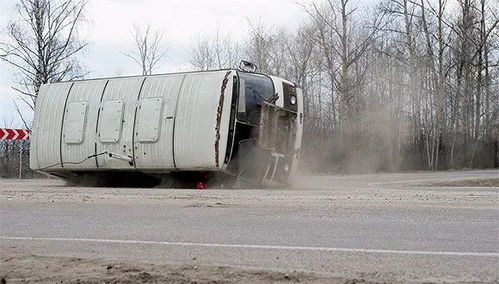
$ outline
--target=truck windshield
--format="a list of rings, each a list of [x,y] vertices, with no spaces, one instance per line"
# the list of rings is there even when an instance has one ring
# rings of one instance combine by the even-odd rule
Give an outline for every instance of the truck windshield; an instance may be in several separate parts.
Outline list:
[[[239,72],[240,83],[238,111],[238,119],[254,125],[258,124],[259,117],[261,106],[263,101],[267,101],[274,96],[274,88],[271,79],[263,75],[257,74]]]

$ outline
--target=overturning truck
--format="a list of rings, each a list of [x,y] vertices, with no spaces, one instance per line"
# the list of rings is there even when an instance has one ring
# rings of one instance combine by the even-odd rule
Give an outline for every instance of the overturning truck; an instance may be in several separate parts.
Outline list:
[[[30,163],[32,169],[79,183],[113,186],[152,186],[161,182],[166,186],[195,186],[200,183],[215,186],[231,187],[243,184],[256,187],[285,186],[291,183],[296,172],[301,146],[303,119],[303,104],[302,91],[298,85],[284,79],[248,71],[231,69],[223,70],[81,80],[47,84],[41,86],[36,106],[32,132]]]

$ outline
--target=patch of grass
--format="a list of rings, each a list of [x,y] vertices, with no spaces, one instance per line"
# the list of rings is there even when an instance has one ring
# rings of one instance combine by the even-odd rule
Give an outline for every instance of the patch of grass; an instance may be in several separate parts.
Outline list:
[[[499,187],[499,178],[487,178],[483,179],[462,180],[458,181],[446,181],[442,182],[432,183],[431,186],[460,187]]]

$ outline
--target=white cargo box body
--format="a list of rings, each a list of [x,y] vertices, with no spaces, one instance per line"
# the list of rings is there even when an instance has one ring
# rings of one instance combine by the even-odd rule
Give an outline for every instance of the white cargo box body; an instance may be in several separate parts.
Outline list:
[[[213,170],[223,170],[227,147],[228,131],[230,122],[232,93],[236,70],[222,70],[220,71],[182,73],[159,75],[87,80],[43,85],[40,90],[35,114],[30,162],[31,169],[53,172],[62,171],[127,170],[138,170],[146,172]],[[87,158],[105,151],[131,158],[133,163],[103,155]]]

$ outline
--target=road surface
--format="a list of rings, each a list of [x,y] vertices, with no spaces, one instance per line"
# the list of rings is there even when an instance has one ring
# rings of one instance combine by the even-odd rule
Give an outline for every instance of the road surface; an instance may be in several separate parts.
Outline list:
[[[292,188],[285,190],[197,190],[71,187],[58,180],[0,180],[0,276],[14,281],[29,280],[76,280],[53,267],[76,259],[85,262],[78,274],[81,279],[90,279],[89,270],[109,276],[110,265],[100,273],[98,268],[107,263],[136,266],[157,265],[153,272],[140,275],[149,277],[163,269],[180,273],[177,267],[182,267],[182,280],[202,282],[217,281],[267,281],[344,282],[349,280],[382,281],[449,282],[468,281],[499,282],[499,218],[498,187],[431,187],[437,182],[499,177],[499,171],[480,171],[342,176],[305,176]],[[218,274],[227,274],[221,279]]]

